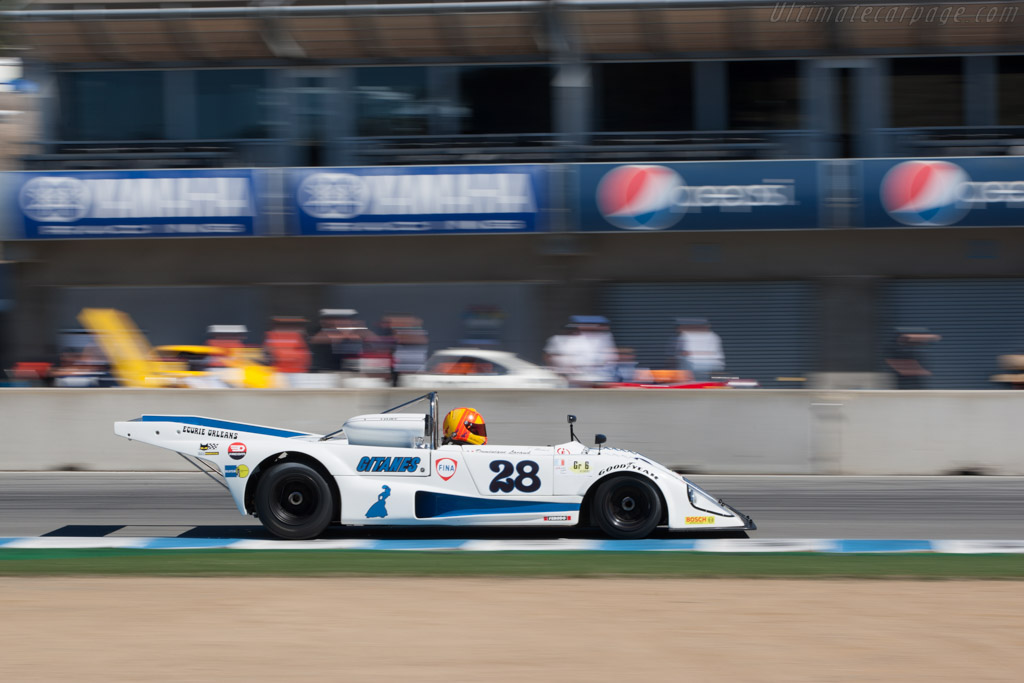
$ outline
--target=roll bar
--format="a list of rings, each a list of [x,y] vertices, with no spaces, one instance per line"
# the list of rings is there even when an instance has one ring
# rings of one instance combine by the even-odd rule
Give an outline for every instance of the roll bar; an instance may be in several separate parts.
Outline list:
[[[439,432],[439,401],[437,392],[431,392],[383,411],[382,414],[390,413],[405,407],[425,400],[429,401],[429,411],[427,414],[426,435],[430,437],[430,448],[434,450],[440,447]]]
[[[429,402],[429,410],[426,417],[425,436],[429,437],[430,444],[429,446],[433,451],[440,447],[439,430],[439,401],[437,392],[431,392],[413,399],[383,411],[381,414],[385,414],[397,411],[405,407],[425,400]],[[318,441],[325,441],[342,432],[345,428],[342,428],[321,437]]]

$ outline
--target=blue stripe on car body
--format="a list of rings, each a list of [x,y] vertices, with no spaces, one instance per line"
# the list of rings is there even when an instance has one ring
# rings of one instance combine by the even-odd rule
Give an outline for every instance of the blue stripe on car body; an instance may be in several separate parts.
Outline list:
[[[286,438],[301,436],[309,436],[309,433],[286,430],[221,420],[191,416],[165,416],[145,415],[138,419],[143,422],[171,422],[211,428]]]
[[[482,498],[418,491],[415,499],[416,517],[422,519],[443,518],[461,516],[535,513],[579,513],[580,504],[530,501],[531,500],[512,500],[505,498]]]

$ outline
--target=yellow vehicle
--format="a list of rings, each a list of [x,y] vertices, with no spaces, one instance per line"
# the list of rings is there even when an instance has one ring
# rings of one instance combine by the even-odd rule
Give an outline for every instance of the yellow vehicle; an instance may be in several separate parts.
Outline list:
[[[154,352],[161,363],[184,363],[187,367],[187,372],[203,377],[213,377],[229,385],[250,388],[270,388],[275,386],[276,379],[274,370],[260,361],[260,349],[243,348],[233,349],[204,345],[163,345],[155,348]]]
[[[227,349],[212,346],[180,345],[161,346],[154,349],[129,316],[123,312],[115,309],[86,308],[77,316],[82,325],[91,332],[110,362],[112,372],[123,387],[209,387],[224,386],[254,388],[264,388],[276,386],[276,379],[273,369],[261,363],[257,357],[260,351],[251,349]]]

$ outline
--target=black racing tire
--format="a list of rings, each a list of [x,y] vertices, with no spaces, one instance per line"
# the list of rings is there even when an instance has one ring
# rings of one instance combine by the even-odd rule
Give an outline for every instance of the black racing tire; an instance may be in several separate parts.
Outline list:
[[[637,539],[647,537],[660,523],[663,508],[661,498],[654,484],[645,478],[629,475],[624,475],[611,478],[599,484],[592,506],[592,517],[604,533],[615,539]]]
[[[293,462],[275,466],[265,472],[258,483],[255,498],[256,513],[260,521],[269,532],[283,539],[296,540],[317,538],[331,522],[333,503],[331,490],[322,475],[308,465]]]

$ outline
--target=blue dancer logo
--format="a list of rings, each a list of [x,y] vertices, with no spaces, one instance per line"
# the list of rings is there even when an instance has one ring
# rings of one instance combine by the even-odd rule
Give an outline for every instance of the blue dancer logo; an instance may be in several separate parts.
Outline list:
[[[377,502],[372,505],[366,513],[366,518],[386,518],[388,514],[386,507],[386,500],[390,495],[391,490],[389,486],[383,485],[383,490],[378,496]]]

